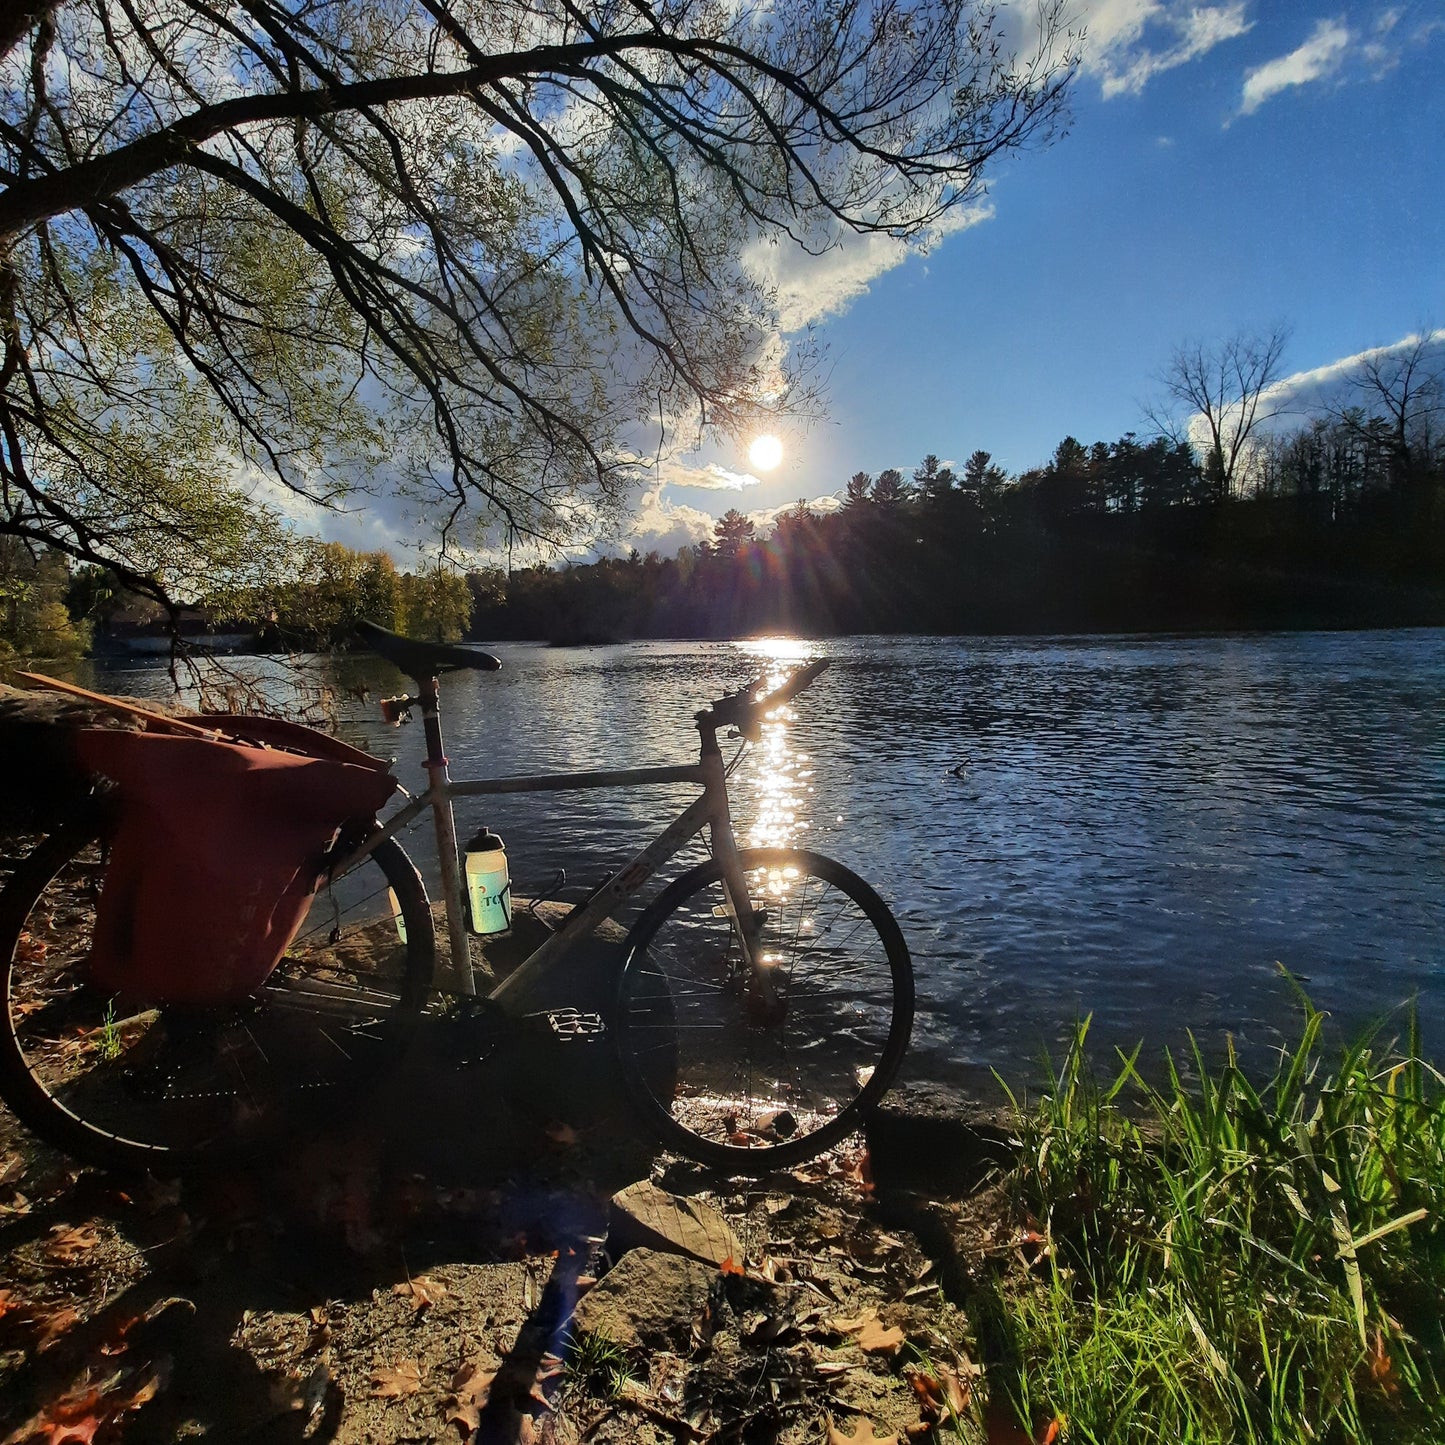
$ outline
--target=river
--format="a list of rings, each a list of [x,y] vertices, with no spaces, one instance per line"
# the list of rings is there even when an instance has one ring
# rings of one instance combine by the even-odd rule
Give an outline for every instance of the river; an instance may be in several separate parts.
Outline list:
[[[896,912],[914,954],[920,999],[909,1076],[976,1089],[992,1068],[1019,1079],[1086,1014],[1096,1048],[1180,1046],[1191,1029],[1213,1054],[1232,1036],[1246,1060],[1260,1066],[1296,1026],[1282,965],[1344,1029],[1367,1025],[1418,994],[1427,1054],[1445,1057],[1445,630],[1169,637],[775,639],[747,642],[647,642],[579,650],[499,643],[502,673],[453,675],[443,684],[448,748],[457,777],[686,762],[694,751],[693,710],[756,672],[823,655],[833,666],[740,766],[731,786],[741,838],[752,843],[794,841],[840,858],[873,883]],[[569,893],[592,884],[686,801],[686,789],[497,798],[485,819],[506,838],[518,891],[537,890],[565,866]],[[403,783],[420,785],[421,727],[388,730],[376,716],[376,697],[402,689],[400,677],[377,659],[311,659],[312,674],[337,686],[343,734],[397,762]],[[155,696],[163,679],[152,665],[93,670],[96,685]],[[424,830],[406,841],[421,862],[430,852]],[[275,669],[266,659],[233,659],[240,668]],[[461,815],[464,829],[482,818],[475,801]]]

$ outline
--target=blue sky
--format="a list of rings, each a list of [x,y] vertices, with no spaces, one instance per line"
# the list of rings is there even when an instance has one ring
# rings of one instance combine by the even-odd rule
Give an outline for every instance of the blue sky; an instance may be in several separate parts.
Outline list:
[[[734,505],[763,521],[782,504],[837,493],[854,470],[911,469],[926,451],[957,462],[981,446],[1012,471],[1043,462],[1066,433],[1088,442],[1146,428],[1142,407],[1174,345],[1287,322],[1294,330],[1284,359],[1289,373],[1316,371],[1445,319],[1445,2],[1424,0],[1394,5],[1279,3],[1172,4],[1167,0],[1084,0],[1077,10],[1088,31],[1070,134],[1045,151],[1014,156],[991,177],[986,218],[954,233],[923,258],[856,249],[789,273],[794,317],[812,316],[828,349],[829,418],[806,432],[787,433],[784,464],[740,490],[663,483],[644,503],[632,541],[667,552],[707,531],[712,518]],[[746,450],[721,446],[682,461],[746,474]]]

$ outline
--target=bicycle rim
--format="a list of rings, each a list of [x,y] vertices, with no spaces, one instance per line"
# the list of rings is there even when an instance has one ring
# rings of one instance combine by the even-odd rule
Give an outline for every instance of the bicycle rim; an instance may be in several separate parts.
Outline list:
[[[420,880],[394,839],[385,843],[346,878],[322,887],[288,952],[261,990],[239,1004],[216,1008],[175,1008],[137,1002],[98,989],[87,979],[87,963],[104,868],[104,849],[93,828],[53,834],[18,870],[0,900],[0,948],[6,961],[0,1011],[0,1093],[30,1128],[62,1149],[90,1162],[165,1170],[241,1153],[290,1124],[316,1125],[355,1103],[359,1087],[384,1075],[425,1002],[433,956],[431,917]],[[402,910],[407,942],[399,937],[388,888]]]
[[[753,907],[763,913],[759,952],[771,973],[779,1003],[769,1011],[754,993],[718,862],[706,863],[672,884],[640,920],[629,942],[619,993],[616,1024],[623,1073],[636,1103],[663,1143],[707,1164],[741,1173],[760,1173],[806,1160],[856,1129],[895,1075],[912,1030],[913,988],[909,955],[895,920],[873,890],[843,866],[816,854],[785,850],[748,850],[739,855]]]

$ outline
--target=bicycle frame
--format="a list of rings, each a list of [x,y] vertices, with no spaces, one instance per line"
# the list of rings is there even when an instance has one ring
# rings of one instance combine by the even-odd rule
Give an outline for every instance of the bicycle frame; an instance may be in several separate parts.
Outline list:
[[[451,779],[440,726],[438,678],[423,685],[419,699],[426,738],[428,787],[337,863],[335,871],[344,871],[430,809],[433,813],[446,912],[449,974],[442,991],[475,996],[476,986],[462,901],[462,877],[453,804],[456,798],[519,793],[534,793],[691,783],[702,789],[701,795],[658,835],[569,914],[566,921],[486,996],[504,1004],[524,982],[539,976],[610,917],[695,836],[707,828],[712,854],[722,863],[728,907],[762,1005],[772,1006],[776,994],[766,969],[759,966],[756,953],[757,922],[741,867],[731,820],[724,765],[715,730],[700,721],[701,749],[697,765],[520,776],[485,780]]]

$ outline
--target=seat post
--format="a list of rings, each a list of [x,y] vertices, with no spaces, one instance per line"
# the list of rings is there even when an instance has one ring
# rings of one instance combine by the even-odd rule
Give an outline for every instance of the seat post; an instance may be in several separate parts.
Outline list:
[[[451,982],[447,991],[471,996],[476,993],[468,936],[463,913],[460,864],[454,814],[448,790],[450,781],[439,714],[440,691],[438,678],[433,676],[425,680],[417,679],[427,753],[425,764],[433,800],[432,809],[446,910]]]

